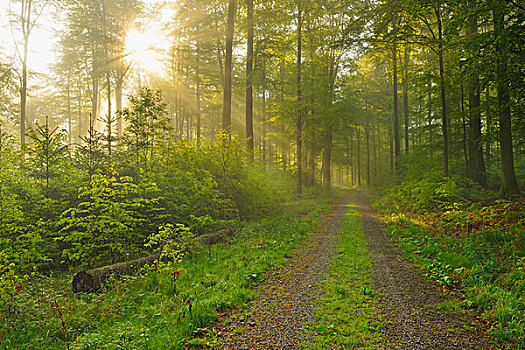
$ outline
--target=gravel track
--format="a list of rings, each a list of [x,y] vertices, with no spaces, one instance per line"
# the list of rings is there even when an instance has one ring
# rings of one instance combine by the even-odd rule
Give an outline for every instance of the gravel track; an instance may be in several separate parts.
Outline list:
[[[487,334],[487,327],[471,312],[467,310],[463,314],[449,313],[438,305],[452,298],[443,294],[439,287],[428,281],[419,270],[403,259],[400,252],[377,220],[374,211],[362,194],[354,192],[353,200],[359,208],[365,236],[373,262],[373,266],[370,275],[373,290],[378,298],[378,316],[384,325],[379,330],[389,345],[384,346],[390,349],[497,349]],[[298,335],[306,324],[313,321],[315,299],[319,297],[319,285],[329,268],[342,218],[350,195],[332,207],[324,224],[286,266],[279,270],[273,271],[261,285],[261,294],[249,304],[245,312],[219,320],[219,344],[210,349],[299,349],[300,342],[313,340]]]
[[[269,276],[261,285],[262,291],[257,299],[251,302],[246,313],[220,326],[221,330],[220,346],[216,346],[211,349],[234,349],[238,350],[267,349],[297,349],[301,341],[306,340],[297,336],[303,329],[303,325],[313,320],[315,298],[319,295],[319,282],[323,280],[325,274],[328,270],[335,245],[336,238],[348,199],[347,197],[332,207],[325,222],[306,244],[304,249],[298,249],[296,256],[290,260],[288,265]]]
[[[368,242],[368,248],[373,260],[371,275],[373,290],[378,293],[379,301],[379,312],[385,325],[381,330],[383,336],[391,343],[391,348],[399,349],[497,349],[496,345],[490,343],[491,339],[487,334],[487,326],[480,321],[473,312],[465,309],[463,314],[452,313],[438,307],[442,303],[452,299],[451,295],[445,295],[439,286],[430,282],[422,274],[420,270],[414,268],[410,263],[403,259],[401,254],[376,218],[374,210],[362,194],[358,193],[355,197],[360,211],[365,237]]]

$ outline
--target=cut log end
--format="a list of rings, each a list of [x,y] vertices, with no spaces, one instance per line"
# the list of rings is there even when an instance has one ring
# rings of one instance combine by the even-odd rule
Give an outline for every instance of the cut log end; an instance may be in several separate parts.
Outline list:
[[[72,283],[73,290],[75,293],[84,292],[91,292],[96,290],[95,281],[95,280],[92,275],[85,271],[84,271],[77,273],[74,277]]]

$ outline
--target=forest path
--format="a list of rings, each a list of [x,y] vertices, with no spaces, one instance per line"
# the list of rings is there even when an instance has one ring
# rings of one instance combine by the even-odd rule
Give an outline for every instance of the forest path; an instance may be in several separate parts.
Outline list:
[[[259,297],[251,302],[244,314],[240,315],[234,315],[219,326],[221,334],[220,339],[220,345],[213,346],[212,349],[233,349],[237,350],[272,349],[298,349],[303,339],[298,337],[306,323],[313,321],[314,317],[314,303],[320,289],[319,284],[324,278],[330,266],[330,261],[337,242],[337,236],[345,210],[350,199],[347,194],[331,208],[320,229],[300,248],[286,266],[273,272],[260,286],[261,290]]]
[[[395,349],[493,349],[497,348],[486,334],[486,330],[473,313],[464,310],[453,312],[445,306],[451,297],[444,295],[438,286],[433,284],[408,262],[402,259],[401,254],[376,218],[374,211],[362,193],[354,191],[332,207],[323,225],[282,269],[275,271],[261,284],[259,297],[252,301],[244,312],[231,315],[219,321],[219,342],[210,349],[299,349],[304,342],[312,342],[312,332],[302,332],[308,323],[314,321],[315,302],[320,295],[320,285],[329,270],[346,206],[351,203],[358,206],[365,237],[372,260],[372,269],[368,273],[376,301],[377,321],[384,325],[378,329],[385,341],[380,348]]]
[[[437,284],[431,282],[423,275],[421,270],[414,268],[413,264],[403,259],[402,255],[375,216],[375,211],[362,193],[357,193],[355,200],[360,212],[364,234],[368,244],[368,249],[373,261],[371,276],[372,288],[379,298],[377,305],[384,325],[380,330],[381,334],[389,342],[389,348],[400,349],[497,349],[496,345],[491,343],[491,339],[487,334],[487,326],[482,323],[471,310],[457,309],[451,309],[450,305],[454,305],[454,298],[450,295],[445,294]]]

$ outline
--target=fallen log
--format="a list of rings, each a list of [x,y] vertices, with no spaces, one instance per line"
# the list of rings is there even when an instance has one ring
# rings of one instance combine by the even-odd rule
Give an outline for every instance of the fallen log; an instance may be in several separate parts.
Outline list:
[[[147,264],[151,264],[156,260],[160,258],[161,253],[159,252],[149,256],[134,260],[101,267],[79,272],[74,277],[72,283],[72,288],[75,293],[84,292],[93,292],[99,289],[104,281],[105,281],[112,275],[130,275],[136,273]],[[230,227],[223,230],[211,233],[201,235],[195,238],[195,243],[210,246],[221,242],[233,234],[233,230]]]
[[[101,267],[89,270],[78,272],[74,277],[72,283],[73,290],[75,293],[82,292],[92,292],[98,290],[104,281],[108,279],[112,274],[117,275],[129,275],[137,272],[147,264],[152,263],[160,257],[160,252],[149,256],[134,260]]]

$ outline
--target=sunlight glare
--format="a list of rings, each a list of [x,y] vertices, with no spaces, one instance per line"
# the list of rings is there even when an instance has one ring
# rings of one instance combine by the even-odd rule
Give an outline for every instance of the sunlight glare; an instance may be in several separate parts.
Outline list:
[[[161,49],[162,43],[166,41],[165,37],[161,34],[153,31],[143,31],[135,29],[131,29],[126,36],[125,42],[126,54],[132,61],[143,69],[150,72],[159,73],[164,69],[162,54],[163,49]]]

